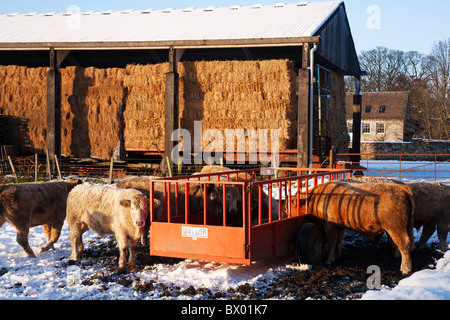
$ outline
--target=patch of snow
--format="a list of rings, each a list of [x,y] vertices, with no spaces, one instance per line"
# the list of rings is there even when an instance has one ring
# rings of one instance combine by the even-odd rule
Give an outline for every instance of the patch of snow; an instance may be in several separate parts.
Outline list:
[[[392,289],[383,288],[380,290],[372,290],[363,295],[362,300],[450,300],[450,251],[447,251],[442,259],[437,262],[435,269],[429,269],[420,271],[413,274],[411,276],[400,281],[398,285]]]

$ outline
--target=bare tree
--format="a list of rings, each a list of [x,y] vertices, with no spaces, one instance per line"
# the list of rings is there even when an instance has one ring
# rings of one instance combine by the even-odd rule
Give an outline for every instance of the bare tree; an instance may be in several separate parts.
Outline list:
[[[432,94],[435,101],[435,106],[438,113],[437,119],[436,119],[438,127],[438,134],[440,139],[450,139],[450,109],[449,111],[450,103],[450,38],[448,39],[434,44],[431,54],[431,62],[430,75]]]
[[[367,51],[363,51],[359,56],[361,68],[368,71],[368,75],[362,78],[362,87],[365,92],[410,91],[410,106],[411,120],[407,123],[407,136],[418,136],[431,139],[450,139],[450,37],[449,39],[435,43],[429,56],[414,51],[406,52],[380,47]],[[348,89],[353,88],[351,80],[345,84]]]

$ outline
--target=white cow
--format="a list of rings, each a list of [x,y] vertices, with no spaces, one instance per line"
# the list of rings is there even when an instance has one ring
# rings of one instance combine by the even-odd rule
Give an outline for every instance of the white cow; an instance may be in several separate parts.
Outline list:
[[[145,222],[149,211],[148,205],[149,201],[147,197],[137,190],[129,189],[125,189],[109,186],[98,186],[90,185],[85,183],[74,188],[69,194],[67,201],[67,219],[69,227],[69,232],[72,249],[72,259],[78,261],[83,250],[82,237],[83,233],[89,229],[97,233],[102,236],[106,234],[115,234],[120,252],[119,267],[124,267],[126,262],[126,250],[129,249],[129,261],[132,265],[136,263],[136,258],[135,254],[137,243],[141,233],[141,229],[145,226]],[[155,199],[154,205],[159,206],[160,202]]]

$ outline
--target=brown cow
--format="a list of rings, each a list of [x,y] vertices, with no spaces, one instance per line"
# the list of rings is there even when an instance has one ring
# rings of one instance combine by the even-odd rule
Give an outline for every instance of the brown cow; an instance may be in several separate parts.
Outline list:
[[[59,238],[66,216],[66,202],[69,193],[80,181],[78,180],[74,182],[58,182],[11,184],[0,186],[0,228],[6,221],[17,229],[17,241],[29,257],[36,257],[28,242],[29,229],[36,226],[43,225],[44,232],[47,239],[46,245],[41,248],[41,252],[48,251]]]
[[[415,201],[414,222],[414,227],[418,229],[423,226],[421,237],[417,245],[417,248],[423,248],[428,240],[437,228],[437,232],[440,244],[440,250],[445,252],[446,248],[447,235],[449,231],[450,221],[450,187],[440,183],[418,182],[414,182],[406,184],[411,189]]]
[[[340,256],[340,248],[344,232],[346,228],[374,237],[378,237],[386,231],[399,250],[402,258],[401,269],[403,274],[408,274],[412,267],[410,254],[414,246],[413,229],[413,221],[414,203],[411,190],[406,185],[391,183],[370,183],[346,181],[336,181],[323,184],[316,187],[310,192],[307,212],[323,221],[328,244],[328,256],[327,263],[329,264]],[[300,213],[305,212],[306,198],[302,193],[300,203]],[[297,197],[292,197],[291,212],[297,213]]]

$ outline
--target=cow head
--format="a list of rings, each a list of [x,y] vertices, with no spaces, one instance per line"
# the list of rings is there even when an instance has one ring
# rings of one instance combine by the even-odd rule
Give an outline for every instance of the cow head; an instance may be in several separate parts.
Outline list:
[[[225,198],[226,204],[227,214],[229,214],[236,215],[238,212],[238,208],[239,204],[242,204],[242,196],[239,190],[240,189],[235,186],[231,185],[226,187],[226,200]]]
[[[120,205],[126,208],[130,208],[130,212],[135,225],[140,228],[144,227],[147,216],[149,212],[149,200],[145,195],[141,194],[137,194],[130,199],[124,199],[120,201]],[[159,206],[160,202],[155,199],[154,202],[155,205]]]
[[[303,193],[299,193],[301,194],[297,194],[291,198],[290,207],[289,209],[289,203],[286,201],[283,207],[283,211],[287,212],[286,213],[290,212],[290,216],[293,217],[297,217],[299,212],[301,216],[302,215],[305,214],[305,207],[307,203],[307,195]],[[299,202],[298,200],[299,197]]]
[[[213,185],[208,185],[207,190],[207,210],[215,215],[219,215],[223,214],[223,201],[222,194],[221,190]]]

